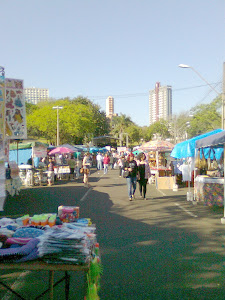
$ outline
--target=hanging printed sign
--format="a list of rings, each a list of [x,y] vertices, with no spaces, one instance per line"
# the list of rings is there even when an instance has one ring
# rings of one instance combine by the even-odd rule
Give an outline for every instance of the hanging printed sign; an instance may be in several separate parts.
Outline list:
[[[32,150],[32,156],[35,157],[41,157],[43,158],[47,156],[47,149],[48,148],[39,146],[37,147],[33,147]]]
[[[6,137],[8,139],[26,139],[27,137],[26,118],[26,110],[23,91],[23,80],[15,79],[10,79],[6,78],[5,80],[6,92],[6,102],[5,106],[6,116],[6,121],[5,125]]]
[[[4,140],[0,140],[0,212],[1,210],[2,212],[5,199],[6,194],[5,191],[5,163],[4,146]]]
[[[0,77],[0,139],[3,139],[5,131],[4,132],[5,124],[5,78],[2,74]]]
[[[0,211],[4,210],[3,209],[6,194],[5,189],[5,148],[4,150],[5,142],[5,83],[4,68],[0,66],[0,73],[1,71],[0,80]]]

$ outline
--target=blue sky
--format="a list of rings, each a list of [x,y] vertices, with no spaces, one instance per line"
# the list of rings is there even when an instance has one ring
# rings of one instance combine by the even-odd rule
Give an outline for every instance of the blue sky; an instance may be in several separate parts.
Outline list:
[[[198,71],[202,76],[220,92],[222,91],[223,66],[225,59],[225,0],[210,1],[200,0],[190,0],[186,1],[176,0],[115,0],[111,1],[103,0],[19,0],[0,0],[1,6],[1,29],[0,65],[5,67],[6,78],[24,79],[24,87],[31,87],[48,88],[52,97],[58,98],[68,96],[72,98],[81,95],[88,98],[105,110],[105,101],[108,96],[113,96],[115,100],[115,112],[119,114],[123,113],[130,117],[136,124],[142,126],[149,125],[148,98],[149,90],[154,89],[155,83],[159,81],[163,85],[171,85],[173,92],[173,113],[177,114],[189,110],[195,105],[208,103],[217,96],[193,70],[178,68],[179,63],[188,64]]]

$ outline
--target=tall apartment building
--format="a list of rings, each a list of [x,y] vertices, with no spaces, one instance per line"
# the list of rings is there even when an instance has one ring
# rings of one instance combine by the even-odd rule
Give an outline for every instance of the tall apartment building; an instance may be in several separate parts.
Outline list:
[[[31,88],[25,88],[24,91],[25,101],[32,104],[36,104],[41,101],[45,101],[49,99],[49,90],[47,89],[41,88],[37,88],[33,87]]]
[[[110,96],[106,99],[106,117],[111,118],[114,116],[114,98]]]
[[[150,125],[157,121],[161,120],[159,119],[169,120],[172,115],[172,87],[170,86],[160,86],[160,82],[156,82],[154,90],[150,90],[149,93],[149,123]]]

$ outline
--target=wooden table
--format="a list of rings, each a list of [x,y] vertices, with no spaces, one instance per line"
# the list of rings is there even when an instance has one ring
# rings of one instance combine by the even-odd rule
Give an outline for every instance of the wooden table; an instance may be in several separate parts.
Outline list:
[[[65,298],[68,300],[69,298],[69,292],[70,276],[68,275],[68,271],[82,271],[86,273],[88,272],[89,268],[89,264],[82,265],[64,264],[59,264],[47,263],[43,261],[39,260],[34,260],[36,261],[32,261],[21,263],[0,263],[0,270],[19,270],[42,271],[49,271],[49,288],[42,293],[34,299],[38,299],[48,292],[49,292],[49,299],[53,299],[54,293],[53,294],[54,287],[60,283],[61,282],[65,280]],[[56,271],[65,271],[65,276],[55,283],[54,282],[54,272]],[[0,284],[9,290],[19,298],[25,300],[27,300],[24,298],[4,283],[4,282],[0,281]],[[86,275],[85,277],[85,287],[87,286]]]

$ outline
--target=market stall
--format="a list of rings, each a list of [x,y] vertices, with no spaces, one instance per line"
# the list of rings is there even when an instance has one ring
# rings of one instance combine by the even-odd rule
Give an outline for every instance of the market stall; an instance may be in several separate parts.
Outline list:
[[[76,272],[79,271],[85,272],[84,298],[91,299],[98,299],[99,282],[102,268],[100,260],[99,247],[96,237],[96,227],[89,218],[80,218],[79,213],[79,207],[67,206],[59,206],[57,214],[52,213],[29,216],[25,215],[17,219],[5,218],[0,219],[1,242],[0,255],[0,269],[5,270],[16,270],[45,271],[49,272],[49,288],[41,293],[37,298],[39,298],[48,292],[49,294],[49,299],[54,299],[54,287],[65,280],[65,293],[66,299],[69,299],[69,283],[70,277],[67,272],[72,271]],[[21,299],[26,299],[7,284],[4,278],[0,280],[0,284]],[[58,281],[54,283],[54,272],[65,271],[65,276]],[[90,298],[91,294],[94,298]]]
[[[186,182],[187,180],[188,184],[187,201],[188,200],[192,201],[196,199],[190,189],[190,183],[192,179],[192,175],[194,171],[194,164],[196,148],[196,142],[210,136],[214,135],[223,131],[222,129],[216,129],[216,130],[194,137],[186,141],[180,143],[176,145],[175,146],[170,155],[174,158],[183,160],[183,163],[182,176],[185,176],[185,180]]]
[[[225,130],[218,133],[205,138],[196,142],[196,149],[204,149],[205,154],[205,158],[210,165],[208,166],[212,166],[214,160],[216,163],[213,168],[218,169],[214,172],[213,176],[209,173],[205,176],[198,175],[195,180],[196,184],[195,191],[197,200],[202,201],[209,206],[224,206],[225,201],[225,197],[224,168],[224,159],[225,137]],[[209,152],[211,156],[213,153],[213,157],[206,157]],[[225,218],[223,218],[221,222],[225,222]],[[217,174],[217,177],[214,176]]]
[[[10,144],[9,149],[10,149],[9,154],[9,164],[14,161],[18,163],[19,171],[19,177],[21,181],[22,185],[28,186],[39,185],[43,185],[47,184],[47,174],[41,165],[41,159],[47,156],[47,149],[48,145],[37,141],[26,143],[19,143],[17,140],[16,143]],[[30,159],[30,165],[28,163]]]
[[[39,162],[39,159],[47,156],[47,150],[48,146],[47,144],[36,141],[24,143],[20,143],[17,141],[15,142],[10,144],[9,149],[9,161],[16,161],[18,165],[25,164],[27,164],[28,159],[32,157],[34,166],[37,167]]]
[[[143,144],[138,150],[140,150],[140,149],[148,154],[147,156],[151,170],[152,177],[150,181],[155,182],[156,180],[156,186],[157,184],[157,178],[162,177],[164,177],[164,179],[160,179],[161,182],[165,180],[165,184],[161,185],[162,186],[166,188],[167,184],[166,183],[170,182],[170,178],[168,181],[167,177],[171,177],[172,173],[172,170],[170,164],[170,154],[174,146],[174,145],[167,141],[157,140],[153,140]]]
[[[67,180],[69,179],[70,169],[69,164],[68,166],[66,156],[69,155],[73,154],[75,151],[70,148],[66,147],[56,147],[48,153],[49,156],[53,156],[55,157],[54,172],[57,179],[61,180],[65,179]]]

